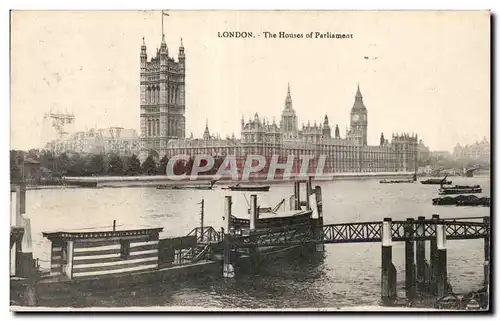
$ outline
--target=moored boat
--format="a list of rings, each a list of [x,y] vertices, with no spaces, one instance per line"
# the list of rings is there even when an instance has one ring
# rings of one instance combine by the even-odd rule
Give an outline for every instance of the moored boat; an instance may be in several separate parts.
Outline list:
[[[444,205],[467,206],[481,206],[490,207],[490,197],[482,197],[480,198],[473,195],[460,195],[455,197],[450,197],[434,198],[432,201],[434,205]]]
[[[412,179],[404,180],[385,180],[385,179],[380,181],[381,184],[388,184],[405,183],[415,183],[413,182],[417,181],[417,175],[415,172],[412,177]]]
[[[161,185],[156,187],[157,189],[176,190],[212,190],[216,181],[214,180],[215,181],[211,181],[209,185],[205,184],[190,185],[184,184],[177,184]]]
[[[246,185],[236,184],[223,189],[228,189],[232,191],[242,191],[261,192],[265,192],[269,191],[271,186],[269,185]]]
[[[435,179],[429,179],[425,180],[421,181],[420,180],[421,184],[440,185],[451,185],[452,183],[453,182],[449,180]]]
[[[482,188],[478,185],[474,185],[476,186],[461,186],[447,187],[443,187],[439,189],[439,193],[440,195],[459,194],[477,194],[482,193]]]
[[[433,178],[421,181],[422,184],[439,185],[451,185],[452,183],[452,181],[446,180],[448,176],[449,175],[445,175],[444,178]]]
[[[388,184],[405,183],[414,183],[414,180],[381,180],[380,183],[383,184]]]

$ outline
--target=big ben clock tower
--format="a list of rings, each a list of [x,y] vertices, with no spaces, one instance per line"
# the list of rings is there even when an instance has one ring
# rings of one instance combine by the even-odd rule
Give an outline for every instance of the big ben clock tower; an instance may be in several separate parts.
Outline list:
[[[355,98],[355,101],[351,110],[351,116],[350,127],[356,131],[362,133],[362,138],[363,145],[367,146],[367,123],[368,125],[367,116],[367,110],[363,102],[363,98],[358,84],[357,90]]]

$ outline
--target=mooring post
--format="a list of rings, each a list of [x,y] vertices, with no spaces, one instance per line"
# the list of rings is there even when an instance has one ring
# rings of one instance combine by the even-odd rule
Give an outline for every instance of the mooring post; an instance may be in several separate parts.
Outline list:
[[[200,222],[200,233],[201,233],[200,237],[200,241],[203,242],[204,234],[204,199],[201,200],[201,205]]]
[[[117,230],[116,229],[116,220],[113,220],[113,231]]]
[[[309,210],[311,209],[311,205],[310,200],[312,193],[312,178],[310,175],[307,182],[306,191],[307,196],[306,199],[306,206],[307,210]]]
[[[406,296],[409,301],[412,302],[416,299],[416,291],[415,260],[415,249],[413,237],[414,233],[415,223],[413,218],[408,218],[407,223],[405,227],[405,239],[406,237],[405,246],[405,286]]]
[[[416,275],[417,287],[421,290],[423,289],[425,281],[425,274],[426,270],[425,265],[425,241],[417,239],[416,244]],[[416,237],[424,237],[424,226],[425,216],[419,216],[418,218],[416,232]]]
[[[313,208],[313,213],[316,212],[316,219],[314,223],[314,227],[313,227],[315,235],[314,234],[315,239],[323,239],[323,216],[322,197],[321,186],[315,186],[314,193],[311,192],[311,197],[314,203],[312,204]],[[323,242],[321,242],[316,244],[315,249],[316,252],[325,252],[325,246]],[[311,189],[312,191],[312,186]]]
[[[484,268],[483,266],[484,274],[484,285],[487,286],[489,285],[490,275],[490,264],[489,266],[490,258],[490,217],[483,217],[483,221],[486,226],[485,228],[486,230],[486,235],[484,239]]]
[[[437,237],[430,240],[430,273],[431,275],[430,280],[431,286],[431,290],[433,294],[437,294],[436,283],[437,285],[436,279],[437,275],[436,274],[436,266],[438,258],[437,257]],[[435,214],[433,215],[432,216],[432,220],[438,221],[439,219],[439,215]],[[434,225],[433,229],[435,230],[436,229],[436,225]]]
[[[257,195],[251,195],[250,200],[250,238],[253,244],[254,243],[256,242],[255,232],[256,228],[256,223],[259,215],[258,211],[257,200]],[[258,263],[258,259],[259,255],[257,247],[250,247],[249,252],[250,259],[251,263],[251,266],[253,269],[257,267]]]
[[[295,210],[299,210],[301,208],[300,203],[300,181],[295,181],[294,184],[294,190],[295,206]]]
[[[223,221],[224,227],[223,225],[224,233],[224,247],[223,270],[223,278],[234,278],[235,276],[234,268],[234,264],[233,260],[234,256],[232,252],[231,226],[231,219],[232,201],[231,196],[225,196],[224,213]]]
[[[447,294],[448,285],[447,280],[447,265],[446,234],[446,230],[444,222],[440,220],[438,224],[436,224],[436,230],[437,252],[437,273],[436,277],[437,281],[437,296],[442,297]]]
[[[393,301],[396,295],[395,287],[396,287],[395,269],[392,263],[392,218],[384,218],[382,225],[382,251],[381,286],[381,296],[383,305],[390,305]]]
[[[37,299],[36,293],[37,273],[35,266],[35,262],[33,258],[31,231],[31,225],[30,218],[26,216],[26,185],[24,181],[16,189],[16,197],[18,206],[16,216],[16,226],[22,226],[24,230],[24,234],[20,243],[18,256],[16,264],[18,268],[16,268],[16,275],[20,277],[26,278],[27,283],[25,292],[26,304],[29,306],[35,306]]]

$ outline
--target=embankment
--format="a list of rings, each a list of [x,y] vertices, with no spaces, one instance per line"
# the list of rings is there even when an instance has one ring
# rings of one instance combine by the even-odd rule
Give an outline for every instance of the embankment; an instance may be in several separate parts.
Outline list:
[[[165,176],[161,175],[153,176],[114,176],[92,177],[65,177],[64,182],[69,186],[92,187],[133,187],[152,186],[176,184],[209,184],[210,181],[217,180],[218,185],[238,183],[255,184],[274,184],[287,183],[296,180],[305,180],[309,176],[275,177],[269,180],[266,175],[260,175],[254,175],[245,180],[240,179],[234,180],[231,176],[219,177],[215,175],[201,175],[194,177]],[[337,180],[354,180],[377,179],[408,178],[412,178],[413,172],[380,172],[378,173],[331,173],[313,176],[313,182],[318,183]]]

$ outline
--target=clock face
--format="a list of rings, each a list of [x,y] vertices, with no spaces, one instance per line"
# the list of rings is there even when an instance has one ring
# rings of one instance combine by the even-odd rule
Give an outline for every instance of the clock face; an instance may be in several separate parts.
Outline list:
[[[356,122],[358,121],[359,117],[358,115],[353,115],[352,118],[353,121]]]

